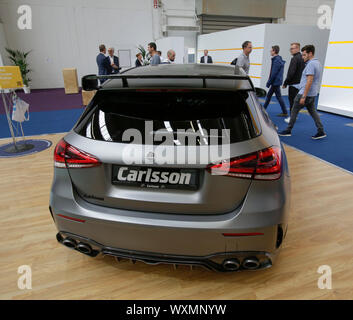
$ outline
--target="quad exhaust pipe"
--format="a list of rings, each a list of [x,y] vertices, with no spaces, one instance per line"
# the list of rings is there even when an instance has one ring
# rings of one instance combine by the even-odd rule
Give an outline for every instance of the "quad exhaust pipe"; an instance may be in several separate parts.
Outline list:
[[[224,271],[236,271],[240,269],[251,270],[255,270],[259,268],[263,268],[264,266],[259,260],[256,256],[250,256],[243,259],[241,263],[237,258],[228,258],[223,261],[222,266]],[[59,242],[60,242],[67,247],[71,249],[75,249],[80,252],[84,254],[92,256],[96,256],[100,251],[93,250],[90,244],[78,241],[70,237],[62,238],[64,237],[57,237]],[[152,260],[148,259],[140,259],[144,262],[153,265],[158,264],[161,262]],[[177,269],[177,264],[173,262],[174,269]],[[135,264],[136,260],[131,258],[131,262]],[[122,259],[120,257],[116,257],[117,261],[119,261]]]
[[[67,247],[73,249],[75,249],[77,245],[75,240],[71,238],[67,238],[63,240],[62,243]]]
[[[92,253],[92,249],[90,245],[80,242],[77,246],[76,249],[80,252],[85,254],[89,254],[88,255]]]
[[[224,270],[229,271],[237,271],[242,265],[243,269],[250,270],[254,270],[259,268],[260,264],[260,262],[258,258],[254,256],[255,257],[248,257],[243,260],[241,264],[237,258],[225,259],[222,264]]]
[[[253,270],[257,269],[260,265],[260,263],[257,257],[247,257],[249,258],[245,258],[242,263],[243,268],[249,270]]]
[[[78,243],[73,239],[69,237],[66,237],[62,242],[62,244],[71,249],[75,249],[82,253],[87,254],[89,254],[88,255],[92,253],[92,249],[90,245],[80,242]]]

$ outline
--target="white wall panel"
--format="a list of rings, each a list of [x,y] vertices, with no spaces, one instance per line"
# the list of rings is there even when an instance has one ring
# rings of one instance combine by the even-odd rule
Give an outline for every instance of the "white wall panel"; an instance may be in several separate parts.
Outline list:
[[[7,42],[4,31],[3,25],[4,24],[0,23],[0,66],[4,65],[5,63],[6,52],[5,48],[7,47]]]
[[[322,5],[329,5],[332,9],[334,8],[335,0],[287,0],[286,11],[286,15],[285,19],[280,19],[280,23],[288,24],[305,25],[317,26],[317,23],[320,16],[318,12],[318,8]]]
[[[95,59],[98,52],[98,46],[102,43],[108,47],[112,45],[116,49],[126,49],[131,51],[131,62],[133,66],[139,43],[147,47],[148,42],[153,41],[152,18],[153,2],[149,0],[131,0],[127,1],[115,0],[26,0],[26,4],[31,6],[32,10],[33,26],[32,30],[18,30],[17,25],[17,8],[24,3],[20,0],[0,0],[0,19],[3,23],[8,44],[11,48],[23,50],[34,50],[29,57],[30,66],[33,70],[31,76],[33,80],[31,84],[32,88],[44,88],[63,87],[62,69],[72,67],[77,68],[79,78],[86,74],[98,72]]]
[[[167,38],[158,39],[156,42],[157,46],[157,50],[161,51],[163,59],[167,59],[167,51],[171,49],[175,50],[176,56],[175,63],[180,64],[184,63],[184,49],[185,51],[184,44],[184,38],[182,37],[165,37]]]
[[[329,30],[321,30],[317,27],[313,26],[303,26],[280,24],[262,24],[249,27],[234,29],[202,35],[198,37],[198,61],[200,60],[204,49],[208,49],[215,63],[220,64],[228,64],[241,53],[241,45],[243,41],[248,40],[252,41],[254,49],[250,56],[250,60],[251,64],[249,73],[255,86],[265,88],[269,75],[271,64],[270,48],[274,45],[279,45],[281,49],[280,54],[286,62],[284,76],[286,76],[291,57],[289,50],[291,42],[298,42],[303,45],[308,44],[314,44],[317,50],[317,57],[323,65],[326,53],[329,34]],[[283,94],[287,95],[287,90],[282,90]]]
[[[198,44],[197,61],[199,62],[205,48],[209,50],[209,54],[212,58],[215,64],[229,64],[235,58],[239,56],[242,51],[241,46],[244,41],[251,40],[253,45],[254,49],[250,56],[250,62],[255,63],[260,65],[251,65],[249,75],[251,76],[255,86],[260,86],[261,84],[260,79],[262,71],[263,50],[265,35],[265,24],[228,30],[224,31],[201,35],[198,38]]]
[[[270,51],[273,45],[277,45],[281,48],[279,53],[286,62],[284,70],[284,78],[285,80],[292,56],[291,55],[289,50],[291,42],[296,42],[300,43],[302,47],[305,45],[311,44],[315,46],[316,50],[315,56],[320,62],[322,66],[324,65],[329,35],[329,30],[322,30],[315,26],[307,26],[270,24],[266,24],[265,41],[262,79],[265,80],[261,83],[265,86],[268,78],[271,65],[271,60]],[[288,93],[288,89],[282,90],[282,94],[287,95]]]
[[[332,26],[329,39],[329,43],[327,53],[321,91],[319,101],[319,109],[322,110],[353,117],[353,36],[352,38],[353,22],[352,16],[353,8],[353,1],[349,0],[336,0],[335,8]]]

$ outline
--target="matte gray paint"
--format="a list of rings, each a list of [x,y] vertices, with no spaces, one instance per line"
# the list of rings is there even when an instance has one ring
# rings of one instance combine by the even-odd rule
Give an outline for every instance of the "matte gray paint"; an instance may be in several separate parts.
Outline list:
[[[121,164],[121,145],[117,143],[95,141],[82,137],[72,131],[64,137],[67,142],[80,149],[97,156],[104,163],[101,167],[86,169],[69,169],[55,168],[53,182],[50,195],[50,205],[53,211],[57,229],[87,238],[109,247],[155,253],[202,256],[222,252],[239,251],[261,251],[276,254],[277,225],[282,223],[285,229],[288,222],[290,200],[290,180],[287,161],[283,147],[283,173],[280,179],[273,181],[253,181],[221,176],[212,176],[204,170],[205,165],[193,166],[200,168],[204,181],[200,189],[196,191],[166,190],[156,190],[111,186],[111,164]],[[256,138],[231,145],[231,156],[238,156],[273,146],[282,146],[272,122],[267,122],[258,104],[256,112],[262,134]],[[221,234],[225,232],[263,232],[264,236],[227,238]],[[105,196],[104,202],[94,199],[83,199],[75,188],[97,195]],[[85,220],[84,223],[67,220],[57,215],[61,214]]]

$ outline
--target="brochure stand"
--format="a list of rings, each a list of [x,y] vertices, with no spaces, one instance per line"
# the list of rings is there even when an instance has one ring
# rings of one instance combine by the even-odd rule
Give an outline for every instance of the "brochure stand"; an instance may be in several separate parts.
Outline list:
[[[5,151],[9,153],[18,153],[30,150],[31,149],[35,146],[31,144],[27,144],[25,138],[21,122],[19,123],[20,125],[21,132],[24,143],[18,144],[16,140],[16,136],[14,132],[14,125],[11,119],[10,111],[11,109],[11,103],[13,99],[13,95],[16,95],[14,89],[10,89],[5,92],[5,90],[1,90],[1,94],[4,107],[11,135],[13,142],[9,147],[4,150]]]
[[[21,76],[19,67],[15,66],[7,66],[3,67],[0,67],[0,90],[5,111],[13,143],[3,151],[10,153],[21,153],[30,149],[34,148],[34,145],[26,143],[21,121],[20,123],[20,127],[24,143],[19,143],[16,140],[16,136],[14,132],[14,125],[11,119],[11,114],[10,114],[12,102],[14,97],[16,97],[15,89],[23,87],[22,77]]]

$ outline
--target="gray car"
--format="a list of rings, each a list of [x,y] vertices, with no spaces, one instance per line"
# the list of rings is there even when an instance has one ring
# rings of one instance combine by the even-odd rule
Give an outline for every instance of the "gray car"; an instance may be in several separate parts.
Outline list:
[[[57,240],[66,246],[93,257],[101,254],[153,264],[159,263],[197,265],[221,272],[264,269],[272,266],[286,235],[290,201],[290,178],[286,156],[274,126],[258,100],[263,91],[254,87],[249,77],[240,67],[192,64],[184,65],[165,65],[131,68],[119,75],[105,76],[88,75],[81,80],[85,90],[97,89],[96,94],[71,131],[57,144],[54,154],[55,170],[50,196],[50,210],[58,231]],[[108,78],[101,87],[97,79]]]

